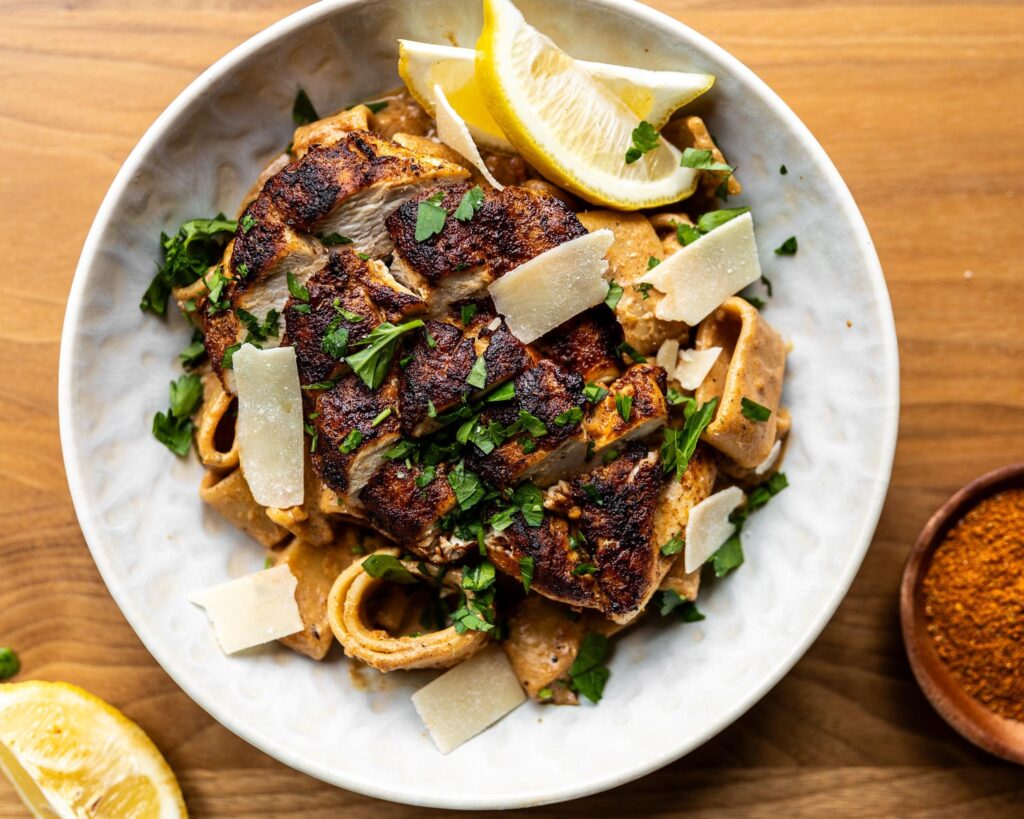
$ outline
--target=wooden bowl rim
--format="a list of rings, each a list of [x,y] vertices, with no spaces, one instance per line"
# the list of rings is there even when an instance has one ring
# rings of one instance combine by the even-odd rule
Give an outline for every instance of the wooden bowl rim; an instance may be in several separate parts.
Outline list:
[[[935,651],[934,644],[923,627],[924,622],[922,580],[935,550],[952,527],[976,504],[1004,489],[1024,487],[1024,461],[990,471],[969,482],[943,503],[927,521],[908,556],[902,575],[900,591],[900,613],[902,637],[910,665],[919,686],[934,708],[952,728],[978,747],[1009,761],[1024,765],[1024,722],[1000,716],[975,699],[963,689]]]

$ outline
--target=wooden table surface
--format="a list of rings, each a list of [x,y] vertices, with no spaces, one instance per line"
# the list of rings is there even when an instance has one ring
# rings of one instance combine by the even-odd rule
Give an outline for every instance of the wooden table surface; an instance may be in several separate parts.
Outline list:
[[[638,782],[574,803],[529,812],[536,815],[879,816],[1021,816],[1024,772],[970,747],[933,712],[912,681],[897,629],[897,585],[906,552],[929,513],[961,483],[995,466],[1024,458],[1024,153],[1024,6],[1019,2],[916,0],[654,0],[653,4],[710,36],[758,72],[813,130],[849,183],[875,239],[893,298],[901,350],[902,420],[892,485],[874,543],[848,597],[815,645],[787,677],[742,719],[690,756]],[[204,68],[239,42],[303,4],[298,0],[0,0],[0,226],[2,313],[0,329],[0,642],[17,648],[25,677],[76,682],[116,705],[141,724],[175,768],[194,816],[410,816],[436,813],[384,803],[336,789],[288,769],[229,733],[193,704],[150,657],[107,593],[78,529],[63,474],[56,407],[58,345],[65,300],[83,240],[102,197],[127,153],[161,110]],[[0,818],[24,815],[9,785],[0,778]]]

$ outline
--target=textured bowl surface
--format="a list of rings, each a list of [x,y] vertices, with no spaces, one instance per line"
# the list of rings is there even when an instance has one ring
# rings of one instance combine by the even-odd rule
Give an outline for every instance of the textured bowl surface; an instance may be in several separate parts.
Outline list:
[[[697,107],[736,165],[746,192],[736,203],[753,205],[764,270],[776,286],[766,316],[793,344],[784,396],[795,422],[785,466],[791,486],[751,520],[744,534],[747,563],[724,581],[708,584],[699,603],[708,618],[699,624],[636,627],[616,642],[607,694],[598,707],[544,708],[529,704],[447,757],[437,753],[414,712],[409,695],[431,675],[355,673],[339,654],[318,665],[275,645],[230,658],[220,653],[204,613],[186,602],[188,593],[261,568],[262,550],[201,505],[196,491],[202,469],[193,457],[179,460],[150,437],[151,416],[166,407],[168,386],[189,333],[177,316],[165,323],[141,313],[136,305],[158,262],[159,234],[190,217],[233,211],[263,163],[290,140],[290,105],[300,85],[325,112],[396,86],[396,37],[473,45],[481,22],[476,1],[354,0],[314,4],[256,36],[211,67],[164,112],[127,160],[100,209],[83,251],[68,305],[61,355],[60,422],[69,483],[83,531],[111,593],[153,655],[190,696],[224,725],[285,763],[345,788],[396,801],[455,808],[513,807],[569,799],[629,781],[686,753],[738,718],[786,673],[827,623],[857,571],[875,528],[890,474],[898,417],[898,364],[893,318],[882,273],[866,227],[837,171],[800,121],[759,79],[725,52],[683,25],[630,0],[521,0],[526,16],[576,57],[648,67],[708,71],[719,80]],[[771,253],[789,235],[799,236],[800,254],[788,259]]]

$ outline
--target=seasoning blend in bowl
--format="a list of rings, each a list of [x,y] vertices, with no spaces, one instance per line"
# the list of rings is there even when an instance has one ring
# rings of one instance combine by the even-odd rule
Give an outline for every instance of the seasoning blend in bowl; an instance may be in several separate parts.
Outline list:
[[[915,677],[938,712],[960,733],[981,748],[1024,765],[1024,463],[983,475],[950,498],[929,520],[910,555],[904,571],[900,601],[904,641]]]
[[[927,629],[938,654],[965,691],[999,715],[1024,721],[1024,489],[1007,489],[981,501],[952,528],[935,551],[923,580]]]

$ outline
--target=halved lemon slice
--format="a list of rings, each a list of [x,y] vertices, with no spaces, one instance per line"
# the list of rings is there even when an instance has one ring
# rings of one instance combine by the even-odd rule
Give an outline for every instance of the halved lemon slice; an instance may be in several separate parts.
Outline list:
[[[188,816],[180,788],[170,767],[145,733],[134,723],[111,706],[79,688],[65,683],[33,681],[0,686],[0,769],[9,777],[34,817],[89,817],[175,819]]]
[[[476,78],[490,113],[513,146],[546,177],[593,203],[628,210],[673,203],[692,194],[698,181],[698,172],[680,166],[681,152],[660,138],[654,148],[630,164],[624,160],[639,118],[627,104],[559,48],[551,40],[527,24],[520,12],[507,0],[484,0],[484,27],[477,45]]]
[[[433,116],[434,112],[434,85],[440,85],[450,103],[467,124],[476,143],[493,148],[508,150],[512,147],[487,109],[475,75],[476,50],[407,40],[399,40],[399,73],[413,97]],[[714,75],[667,71],[656,71],[596,62],[576,61],[583,68],[630,107],[638,120],[647,120],[658,130],[666,123],[674,112],[711,88],[715,80]]]

